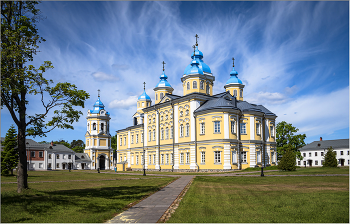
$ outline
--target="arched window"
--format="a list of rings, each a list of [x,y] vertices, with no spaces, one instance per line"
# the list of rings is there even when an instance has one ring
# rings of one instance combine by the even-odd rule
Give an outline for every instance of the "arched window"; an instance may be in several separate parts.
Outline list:
[[[166,131],[165,139],[168,139],[169,137],[169,130],[167,126]]]
[[[183,115],[183,111],[180,111],[180,117],[184,116]]]
[[[200,84],[200,89],[204,90],[204,81],[201,81]]]
[[[96,130],[96,123],[93,123],[93,130]]]
[[[197,89],[197,81],[193,81],[193,89]]]
[[[187,90],[191,89],[190,88],[190,84],[191,83],[187,82]]]
[[[156,100],[158,100],[158,94],[157,93],[155,94]]]
[[[153,131],[153,141],[155,141],[155,137],[156,133],[154,129]]]
[[[104,127],[104,123],[101,123],[101,130],[103,133]]]
[[[243,90],[241,88],[240,93],[240,97],[243,97]]]
[[[164,98],[163,97],[163,93],[160,93],[160,99]]]
[[[164,129],[162,127],[161,132],[161,140],[164,140]]]
[[[186,125],[186,135],[188,138],[189,134],[190,127],[188,122]]]
[[[184,128],[182,124],[180,126],[180,137],[183,137],[183,133],[184,129],[183,131]]]
[[[151,141],[151,131],[149,131],[149,141]]]
[[[234,96],[237,97],[237,90],[234,90]]]
[[[210,88],[208,83],[206,86],[206,94],[208,94],[209,96],[210,92]]]

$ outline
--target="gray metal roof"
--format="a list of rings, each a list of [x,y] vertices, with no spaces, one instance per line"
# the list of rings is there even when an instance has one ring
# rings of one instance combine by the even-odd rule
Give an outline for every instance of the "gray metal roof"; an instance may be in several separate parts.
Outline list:
[[[305,147],[300,148],[300,151],[308,150],[325,149],[331,147],[334,149],[339,149],[344,148],[349,149],[349,139],[338,139],[336,140],[329,140],[315,141],[304,146]]]
[[[78,162],[91,162],[91,160],[88,154],[86,153],[75,153],[75,161]]]
[[[37,149],[46,150],[49,152],[54,153],[61,152],[70,153],[74,153],[74,151],[65,146],[61,144],[54,144],[52,147],[51,144],[42,144],[38,143],[35,141],[31,139],[26,139],[26,147],[29,149]]]

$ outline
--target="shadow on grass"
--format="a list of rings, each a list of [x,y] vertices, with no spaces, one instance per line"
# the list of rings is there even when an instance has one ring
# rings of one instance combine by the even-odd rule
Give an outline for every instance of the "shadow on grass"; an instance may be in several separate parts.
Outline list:
[[[77,212],[86,213],[98,213],[107,211],[113,208],[116,212],[123,208],[131,202],[139,200],[146,195],[151,192],[158,190],[160,188],[153,186],[120,186],[116,187],[110,187],[81,189],[67,190],[51,191],[39,191],[35,190],[22,195],[14,194],[2,194],[1,199],[1,206],[13,206],[15,203],[17,208],[30,214],[35,214],[38,216],[47,214],[51,210],[58,209],[56,210],[72,209]],[[30,218],[23,218],[23,215],[16,220],[12,220],[13,222],[30,221]]]

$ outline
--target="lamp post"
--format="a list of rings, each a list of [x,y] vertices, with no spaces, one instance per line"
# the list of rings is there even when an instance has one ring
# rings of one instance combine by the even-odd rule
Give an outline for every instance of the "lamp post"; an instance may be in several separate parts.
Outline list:
[[[27,157],[27,166],[27,170],[29,170],[29,162],[28,161],[30,161],[28,158],[30,158],[29,155],[29,144],[27,141],[26,143]]]
[[[146,176],[145,169],[145,154],[144,141],[145,141],[144,136],[145,136],[143,133],[143,176]]]

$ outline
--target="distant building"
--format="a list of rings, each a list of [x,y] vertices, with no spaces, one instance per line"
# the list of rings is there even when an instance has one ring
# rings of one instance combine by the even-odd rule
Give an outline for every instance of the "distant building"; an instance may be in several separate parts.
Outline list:
[[[336,157],[338,161],[339,166],[349,166],[350,164],[349,143],[349,139],[327,140],[323,141],[321,136],[320,141],[315,141],[305,146],[300,149],[301,155],[303,156],[303,160],[297,160],[297,166],[305,166],[309,167],[316,166],[322,166],[324,161],[324,155],[326,154],[329,147],[332,147],[336,153]]]
[[[85,169],[91,169],[91,164],[92,162],[88,154],[86,153],[75,153],[75,168],[78,169],[84,170]]]

